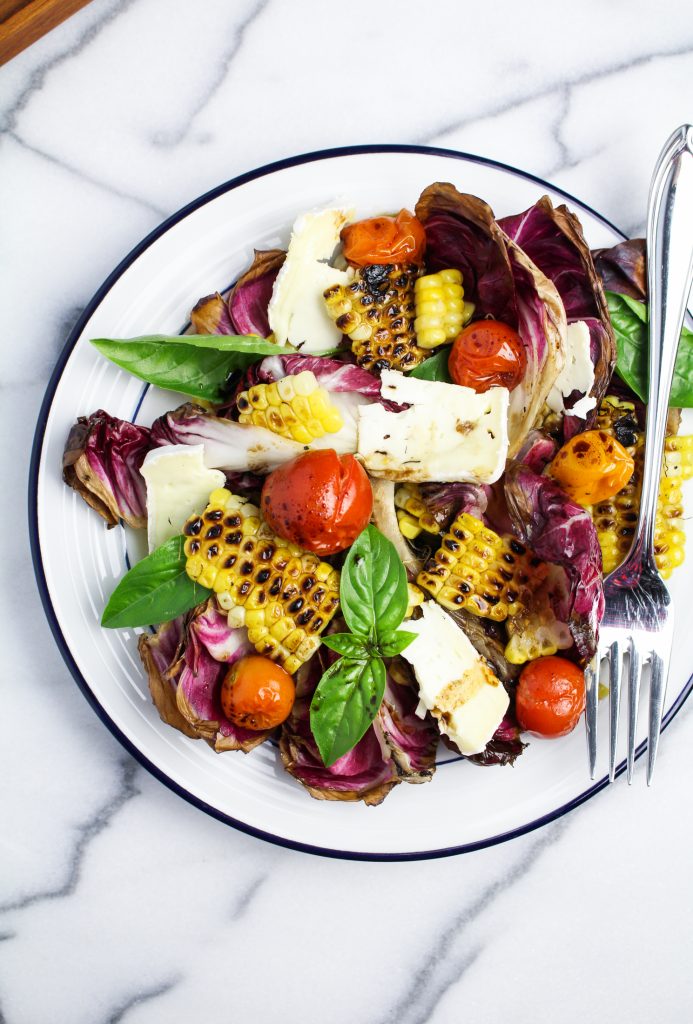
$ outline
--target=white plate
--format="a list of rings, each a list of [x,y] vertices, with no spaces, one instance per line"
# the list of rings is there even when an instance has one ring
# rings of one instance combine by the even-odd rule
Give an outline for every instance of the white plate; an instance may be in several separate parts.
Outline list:
[[[284,245],[296,214],[339,198],[352,201],[360,215],[412,205],[424,187],[435,181],[452,181],[460,190],[484,197],[499,216],[524,210],[546,192],[556,203],[566,201],[579,215],[591,246],[613,245],[623,236],[603,218],[568,195],[529,175],[490,161],[445,150],[389,146],[339,150],[307,155],[263,168],[225,184],[177,213],[142,242],[120,265],[97,293],[68,341],[49,386],[37,428],[31,470],[30,519],[34,565],[45,609],[60,649],[80,688],[106,725],[139,761],[176,792],[212,815],[247,832],[292,847],[335,856],[385,860],[439,856],[487,846],[540,826],[581,803],[607,784],[605,778],[589,784],[582,728],[561,741],[533,742],[513,768],[481,768],[463,761],[441,764],[430,785],[398,785],[380,807],[316,801],[282,769],[275,749],[267,744],[248,755],[237,753],[215,754],[204,741],[192,741],[161,722],[151,701],[137,653],[135,632],[102,630],[98,622],[106,599],[125,570],[126,532],[121,528],[111,530],[61,481],[61,457],[67,433],[75,418],[103,407],[112,415],[149,424],[155,415],[178,404],[174,395],[149,389],[99,356],[87,341],[94,336],[124,337],[182,331],[194,302],[201,296],[227,287],[249,262],[253,249]],[[668,722],[687,696],[692,684],[682,617],[675,642],[666,713]],[[693,574],[680,569],[671,584],[676,606],[693,603]],[[645,737],[644,713],[639,738]]]

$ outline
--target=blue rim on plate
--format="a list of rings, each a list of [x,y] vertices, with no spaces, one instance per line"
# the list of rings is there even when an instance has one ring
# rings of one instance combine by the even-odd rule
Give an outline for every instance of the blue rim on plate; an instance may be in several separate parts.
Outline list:
[[[70,334],[60,355],[48,385],[38,417],[30,461],[28,495],[28,514],[31,553],[35,576],[44,610],[60,653],[84,697],[115,738],[144,768],[176,794],[216,819],[244,833],[282,847],[336,859],[385,862],[422,860],[446,857],[494,846],[547,825],[577,807],[609,785],[608,776],[603,777],[565,805],[522,826],[479,841],[436,850],[393,854],[332,850],[283,838],[253,827],[214,808],[179,785],[156,766],[130,741],[105,711],[77,666],[60,628],[46,582],[39,541],[37,500],[38,480],[46,423],[57,387],[68,359],[86,324],[111,288],[136,259],[160,237],[189,214],[220,196],[250,181],[278,171],[305,163],[343,156],[388,153],[417,153],[466,161],[503,170],[561,195],[569,202],[582,207],[621,237],[627,237],[606,218],[569,193],[537,176],[501,162],[462,152],[438,147],[390,144],[353,146],[316,151],[277,161],[240,175],[202,195],[172,215],[135,246],[103,283],[90,301]],[[693,689],[692,675],[663,719],[663,730],[671,722]],[[637,747],[635,758],[641,757],[647,747],[645,741]],[[627,766],[624,760],[617,768],[616,775],[620,776]]]

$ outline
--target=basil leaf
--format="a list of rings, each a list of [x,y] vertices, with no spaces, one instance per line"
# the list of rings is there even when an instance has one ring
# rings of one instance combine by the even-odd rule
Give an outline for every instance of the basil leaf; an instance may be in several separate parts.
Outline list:
[[[268,354],[275,354],[286,350],[261,338],[232,336],[173,336],[154,335],[130,339],[92,339],[91,343],[104,356],[139,379],[162,388],[212,402],[221,402],[225,395],[227,379],[232,371],[245,369],[254,362]],[[210,337],[216,342],[213,346],[209,344]]]
[[[606,290],[607,301],[617,346],[617,359],[616,370],[621,377],[645,403],[648,397],[648,349],[647,308],[645,304],[635,299]],[[693,408],[693,332],[683,327],[676,360],[669,404],[675,408]]]
[[[356,660],[343,657],[324,673],[312,700],[310,710],[310,726],[324,764],[329,767],[356,745],[370,726],[381,704],[386,680],[384,663],[378,658]]]
[[[409,631],[398,630],[398,631],[388,634],[380,639],[379,648],[380,654],[384,657],[393,657],[400,654],[404,650],[416,639],[417,634]]]
[[[340,600],[342,613],[351,632],[372,642],[379,642],[380,637],[397,629],[404,617],[408,602],[407,579],[404,567],[393,544],[375,527],[369,525],[359,536],[350,549],[343,567],[340,586]]]
[[[415,368],[409,375],[409,376],[424,380],[441,381],[447,383],[452,383],[452,379],[449,372],[448,366],[448,362],[451,346],[445,346],[432,356],[426,359]]]
[[[171,539],[135,565],[123,578],[115,588],[102,615],[101,625],[108,628],[117,628],[153,625],[172,620],[203,602],[211,595],[211,591],[193,582],[185,571],[184,537],[179,536]]]
[[[322,637],[322,641],[323,645],[343,656],[354,659],[361,659],[369,657],[369,652],[362,638],[349,633],[341,633]]]

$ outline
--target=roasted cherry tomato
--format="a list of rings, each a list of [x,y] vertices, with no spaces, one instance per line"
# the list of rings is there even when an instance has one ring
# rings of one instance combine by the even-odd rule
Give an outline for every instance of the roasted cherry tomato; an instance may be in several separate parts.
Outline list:
[[[573,663],[558,656],[546,656],[531,662],[521,671],[516,696],[516,710],[518,721],[522,729],[547,738],[562,736],[574,729],[584,709],[585,703],[585,690],[584,673]]]
[[[366,472],[351,454],[339,456],[333,449],[307,452],[274,471],[267,477],[262,491],[261,506],[264,517],[272,529],[280,536],[321,556],[336,553],[350,546],[367,525],[371,516],[373,501],[371,485]]]
[[[573,500],[583,505],[593,505],[615,495],[629,482],[634,470],[634,460],[620,443],[606,432],[598,430],[590,430],[574,436],[560,449],[550,465],[550,474]]]
[[[242,658],[230,668],[223,680],[221,690],[221,703],[224,714],[236,725],[252,730],[272,729],[284,722],[291,711],[295,697],[295,686],[292,677],[280,666],[268,658],[257,655]]]
[[[493,320],[481,320],[466,326],[454,341],[448,362],[449,372],[454,382],[472,389],[478,393],[483,393],[496,385],[513,390],[523,379],[526,368],[526,354],[524,346],[517,332],[506,324]]]
[[[425,248],[425,233],[422,223],[411,213],[404,208],[396,217],[382,216],[360,221],[345,227],[341,233],[344,255],[348,262],[355,266],[408,262],[420,262]]]

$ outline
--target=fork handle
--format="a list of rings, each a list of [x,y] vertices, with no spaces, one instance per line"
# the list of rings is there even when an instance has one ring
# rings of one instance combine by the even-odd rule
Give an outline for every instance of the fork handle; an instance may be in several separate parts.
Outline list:
[[[683,125],[674,132],[663,148],[653,175],[648,206],[647,249],[649,312],[649,398],[647,411],[645,456],[640,511],[632,552],[638,552],[643,561],[654,566],[654,533],[668,409],[678,345],[693,277],[693,125]]]

